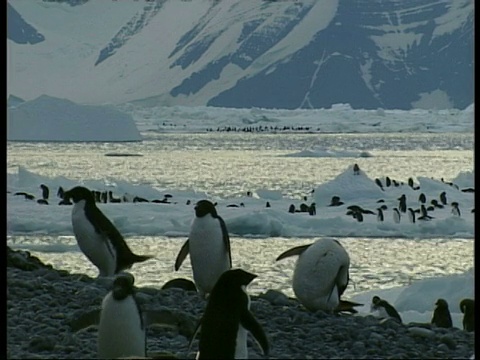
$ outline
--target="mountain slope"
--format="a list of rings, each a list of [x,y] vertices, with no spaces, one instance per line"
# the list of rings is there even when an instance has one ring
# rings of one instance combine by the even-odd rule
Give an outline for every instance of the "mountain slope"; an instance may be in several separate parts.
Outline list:
[[[413,107],[464,108],[473,102],[473,2],[469,0],[323,0],[235,0],[77,1],[9,0],[9,5],[24,21],[23,26],[9,14],[7,31],[8,73],[8,92],[28,100],[43,94],[67,98],[79,102],[95,104],[135,101],[148,105],[207,105],[225,107],[306,108],[327,108],[336,103],[350,103],[353,108],[386,108],[409,109]],[[19,41],[16,29],[29,25],[45,38],[37,43]]]

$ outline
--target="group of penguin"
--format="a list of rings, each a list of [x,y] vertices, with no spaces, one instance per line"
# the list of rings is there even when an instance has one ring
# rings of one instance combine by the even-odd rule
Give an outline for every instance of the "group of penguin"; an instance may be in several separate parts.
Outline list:
[[[452,319],[447,301],[441,298],[436,301],[432,318],[430,324],[440,328],[449,328],[453,327]],[[378,315],[383,318],[391,318],[401,323],[402,323],[402,319],[396,309],[391,304],[377,296],[372,297],[371,312],[378,312]],[[462,322],[463,330],[470,332],[473,332],[475,328],[474,299],[465,298],[460,301],[459,306],[460,310],[464,314]]]
[[[246,287],[258,276],[239,268],[233,270],[229,235],[226,224],[218,214],[214,204],[207,200],[200,200],[194,206],[195,213],[187,240],[181,247],[174,264],[176,272],[189,254],[192,267],[194,287],[200,296],[207,300],[205,310],[190,341],[190,346],[199,332],[197,359],[212,358],[233,359],[248,358],[247,335],[251,332],[267,357],[270,346],[265,332],[250,310],[250,299]],[[137,255],[131,251],[121,234],[97,206],[92,191],[82,186],[77,186],[63,193],[64,199],[73,201],[72,216],[72,228],[80,250],[99,269],[99,276],[113,278],[112,290],[104,297],[100,309],[83,315],[73,322],[72,329],[76,331],[92,324],[98,325],[98,354],[100,358],[146,357],[146,326],[155,323],[173,327],[177,322],[170,311],[141,311],[135,298],[134,277],[126,271],[134,264],[152,259],[152,255]],[[341,299],[349,283],[350,258],[343,246],[336,239],[324,238],[311,244],[299,246],[286,250],[277,257],[276,262],[292,256],[298,256],[292,280],[292,288],[299,302],[310,311],[320,310],[332,313],[347,312],[356,313],[355,307],[363,305]],[[464,326],[473,331],[473,299],[460,304],[465,315]],[[392,306],[375,296],[372,305],[377,309],[383,307],[387,313]],[[437,309],[443,303],[439,299]],[[437,320],[433,324],[440,326]],[[441,315],[434,315],[435,320]]]
[[[138,196],[132,196],[128,194],[125,194],[121,197],[115,197],[112,190],[105,191],[92,190],[91,191],[96,203],[123,203],[128,202],[139,203],[143,203],[147,202],[156,203],[170,204],[172,196],[171,194],[164,194],[164,198],[151,200]],[[41,183],[40,188],[42,192],[42,197],[36,201],[37,203],[43,205],[49,205],[49,199],[50,191],[48,186]],[[65,192],[62,186],[59,186],[57,193],[57,197],[60,198],[58,205],[72,205],[72,203],[69,199],[64,197]],[[19,191],[12,194],[15,196],[24,196],[25,199],[30,200],[35,200],[35,195],[23,191]],[[191,200],[187,200],[187,204],[188,206]]]

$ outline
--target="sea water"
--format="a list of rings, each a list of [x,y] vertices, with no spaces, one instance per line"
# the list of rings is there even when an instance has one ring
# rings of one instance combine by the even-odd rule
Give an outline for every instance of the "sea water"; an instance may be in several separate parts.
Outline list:
[[[285,196],[298,199],[316,186],[332,179],[355,162],[372,178],[386,176],[406,182],[409,177],[424,176],[439,179],[451,180],[462,171],[471,171],[473,167],[473,136],[468,134],[281,134],[208,133],[195,134],[152,134],[140,143],[7,143],[7,172],[16,172],[19,165],[39,175],[51,177],[62,176],[75,180],[104,179],[117,179],[162,189],[193,189],[224,198],[242,196],[248,191],[263,188],[282,191]],[[422,278],[464,272],[473,266],[473,239],[424,239],[340,238],[351,258],[349,294],[373,289],[405,285]],[[251,287],[252,292],[261,292],[271,288],[283,291],[291,296],[290,281],[294,266],[294,258],[274,262],[277,256],[290,247],[314,242],[317,238],[245,238],[232,236],[232,251],[233,265],[259,274],[259,278]],[[137,279],[137,284],[158,287],[173,277],[191,277],[190,261],[185,261],[180,270],[175,272],[172,265],[185,238],[130,236],[126,239],[136,253],[154,255],[155,259],[134,265],[132,271]],[[43,261],[61,269],[96,276],[97,271],[80,252],[73,236],[46,235],[7,235],[7,244],[13,247],[29,250]],[[329,150],[330,157],[304,157],[297,155],[306,150]],[[345,156],[345,151],[350,151],[355,155]],[[131,156],[105,156],[121,154]]]

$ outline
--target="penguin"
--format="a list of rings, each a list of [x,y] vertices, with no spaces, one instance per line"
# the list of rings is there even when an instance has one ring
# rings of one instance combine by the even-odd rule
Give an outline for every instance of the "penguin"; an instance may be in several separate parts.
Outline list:
[[[433,315],[431,322],[432,324],[442,328],[451,328],[452,326],[452,321],[451,316],[449,310],[448,303],[443,299],[438,299],[435,304],[435,307]]]
[[[49,190],[48,186],[44,185],[46,184],[41,184],[40,187],[42,190],[42,199],[47,200],[48,200],[49,196]]]
[[[459,305],[461,311],[464,315],[462,320],[463,330],[470,332],[473,332],[475,329],[474,323],[475,319],[474,312],[474,299],[462,299]]]
[[[307,204],[303,203],[300,204],[300,208],[299,212],[309,212],[309,206]]]
[[[61,198],[62,200],[64,196],[64,190],[62,186],[59,186],[58,190],[57,191],[57,197]]]
[[[340,197],[338,196],[332,196],[331,202],[329,206],[339,206],[344,204],[344,202],[340,201]]]
[[[266,208],[270,208],[271,206],[269,201],[267,201],[266,204]]]
[[[391,318],[401,323],[402,323],[402,320],[399,314],[393,306],[385,300],[384,300],[377,296],[373,296],[371,306],[371,312],[377,311],[380,317],[385,318]]]
[[[398,209],[396,208],[394,208],[393,211],[393,218],[395,223],[400,223],[401,217],[401,215]]]
[[[421,216],[417,218],[419,219],[417,220],[421,220],[428,221],[434,218],[435,217],[431,217],[433,216],[428,215],[428,211],[426,207],[422,204],[420,208],[420,210]]]
[[[196,286],[195,285],[191,280],[183,278],[176,278],[166,282],[162,287],[161,289],[179,288],[184,290],[187,291],[192,291],[197,292]]]
[[[385,180],[385,183],[387,187],[390,187],[391,185],[391,179],[387,176]]]
[[[413,178],[409,177],[408,180],[408,184],[413,190],[414,188],[414,183]]]
[[[219,278],[211,292],[203,315],[197,327],[197,332],[201,327],[199,343],[199,349],[196,359],[248,359],[247,338],[249,331],[261,347],[265,356],[269,354],[269,343],[264,331],[250,310],[250,299],[246,287],[258,276],[241,269],[232,269],[224,272]]]
[[[411,223],[415,223],[416,219],[415,215],[415,211],[410,207],[409,206],[408,211],[409,220]]]
[[[459,217],[461,216],[461,212],[460,211],[458,202],[451,202],[452,209],[451,211],[453,215]]]
[[[140,202],[148,202],[150,201],[142,197],[136,196],[133,198],[133,202],[135,203]]]
[[[222,273],[232,268],[232,264],[229,234],[224,220],[218,215],[214,204],[207,200],[200,200],[195,206],[195,216],[192,222],[190,230],[189,237],[180,250],[175,261],[175,270],[177,272],[186,257],[190,252],[190,259],[192,267],[194,281],[200,295],[204,297],[211,292],[216,282]]]
[[[101,198],[101,202],[103,203],[107,203],[108,196],[106,191],[102,191],[100,196]]]
[[[294,204],[291,204],[289,207],[288,212],[291,213],[295,213],[295,208]]]
[[[175,314],[167,310],[154,310],[142,312],[135,296],[134,277],[131,273],[121,272],[114,279],[112,288],[102,300],[101,308],[83,314],[78,318],[71,321],[69,325],[74,332],[93,325],[98,327],[97,349],[99,358],[142,357],[146,357],[146,327],[154,323],[168,327],[178,329],[179,321]]]
[[[23,197],[27,200],[34,200],[35,198],[35,196],[31,194],[24,192],[16,192],[15,191],[14,196],[25,196]]]
[[[120,198],[116,198],[113,196],[113,192],[112,191],[108,191],[108,201],[111,203],[120,203],[121,201],[121,199]]]
[[[441,194],[440,192],[439,198],[440,196],[440,200],[443,205],[447,205],[447,202],[446,193],[444,190]]]
[[[43,205],[47,205],[49,204],[48,201],[49,200],[43,199],[39,199],[38,198],[37,203]]]
[[[441,204],[440,205],[436,199],[432,199],[431,201],[431,205],[432,204],[434,208],[439,208],[441,209],[445,207]]]
[[[426,202],[426,197],[424,193],[422,193],[420,194],[418,199],[420,203],[425,204]]]
[[[147,255],[138,255],[133,253],[128,246],[120,233],[112,223],[101,211],[96,205],[94,197],[89,189],[81,186],[77,186],[69,190],[64,193],[64,200],[72,200],[74,204],[72,211],[72,221],[73,231],[79,247],[83,253],[99,270],[99,276],[112,276],[123,270],[129,269],[135,262],[142,262],[154,257]]]
[[[384,189],[380,179],[376,178],[375,181],[375,183],[379,186],[382,191],[384,191]]]
[[[382,208],[377,208],[377,221],[382,222],[384,221],[384,214]]]
[[[299,255],[295,267],[292,282],[292,287],[295,294],[300,303],[307,309],[311,311],[323,310],[324,311],[335,311],[337,307],[341,307],[343,302],[340,298],[345,291],[349,282],[349,273],[350,259],[348,254],[342,245],[336,240],[332,238],[323,238],[311,244],[294,247],[280,254],[275,260],[278,261],[294,255]],[[355,306],[360,304],[351,303]]]
[[[353,174],[355,175],[359,175],[360,173],[360,169],[358,165],[358,164],[355,163],[353,167]]]
[[[309,214],[309,215],[314,216],[312,215],[316,215],[316,203],[314,202],[312,202],[308,210]]]
[[[399,207],[400,212],[405,213],[406,213],[407,209],[406,202],[406,198],[405,194],[403,194],[396,200],[399,200],[399,204],[398,209]]]

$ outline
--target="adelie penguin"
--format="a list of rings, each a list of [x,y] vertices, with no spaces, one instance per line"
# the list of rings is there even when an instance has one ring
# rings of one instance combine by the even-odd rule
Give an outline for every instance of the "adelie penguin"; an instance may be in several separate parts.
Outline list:
[[[451,210],[453,216],[459,217],[461,216],[461,212],[460,211],[458,202],[451,202],[452,209]]]
[[[393,219],[395,223],[400,223],[401,219],[401,215],[399,210],[396,208],[394,208],[393,211]]]
[[[432,324],[438,327],[445,328],[451,328],[452,326],[452,321],[449,309],[448,304],[445,299],[438,299],[435,304],[435,307],[432,318],[431,323]]]
[[[118,230],[96,205],[94,197],[90,190],[81,186],[77,186],[64,193],[64,200],[72,199],[74,205],[72,212],[72,223],[73,231],[79,247],[83,253],[99,270],[99,276],[112,276],[123,270],[129,269],[134,263],[145,261],[154,257],[147,255],[138,255],[133,253]]]
[[[179,269],[188,254],[190,254],[190,259],[192,267],[194,281],[201,296],[204,297],[211,292],[216,282],[222,273],[230,269],[232,265],[229,234],[224,220],[218,215],[214,204],[207,200],[200,200],[195,207],[195,216],[191,225],[189,237],[180,250],[175,261],[175,272]]]
[[[406,202],[406,198],[405,194],[403,194],[397,199],[399,200],[399,204],[398,209],[399,207],[400,212],[405,213],[406,213],[407,209]]]
[[[82,315],[69,323],[71,329],[75,332],[90,326],[98,326],[98,336],[97,341],[98,357],[107,359],[125,357],[146,357],[146,327],[152,324],[158,324],[178,330],[179,316],[167,310],[161,310],[141,311],[135,295],[134,278],[131,274],[122,272],[118,274],[113,282],[112,288],[103,299],[100,309],[95,309]]]
[[[470,332],[473,332],[475,329],[475,324],[474,326],[475,318],[475,314],[474,316],[475,310],[474,299],[470,299],[466,298],[468,299],[462,299],[459,305],[461,311],[464,315],[462,320],[463,330]]]
[[[269,350],[269,343],[264,331],[250,310],[250,298],[245,288],[258,276],[241,269],[233,269],[224,272],[219,278],[211,292],[203,315],[192,338],[191,344],[196,334],[200,330],[199,350],[196,359],[248,359],[247,338],[248,332],[251,333],[261,347],[265,355],[268,356]]]
[[[298,246],[290,249],[284,252],[277,257],[276,261],[297,255],[299,256],[295,266],[292,282],[292,287],[295,294],[300,303],[306,308],[311,311],[323,310],[324,311],[335,311],[339,310],[344,311],[357,312],[353,307],[361,304],[344,301],[340,299],[347,287],[349,282],[349,273],[350,259],[348,254],[341,244],[337,240],[330,238],[325,238],[319,240],[312,244]]]
[[[371,308],[371,312],[378,312],[379,316],[383,318],[391,318],[399,322],[400,323],[402,323],[402,320],[399,314],[393,306],[385,300],[384,300],[377,296],[374,296],[372,299]]]

